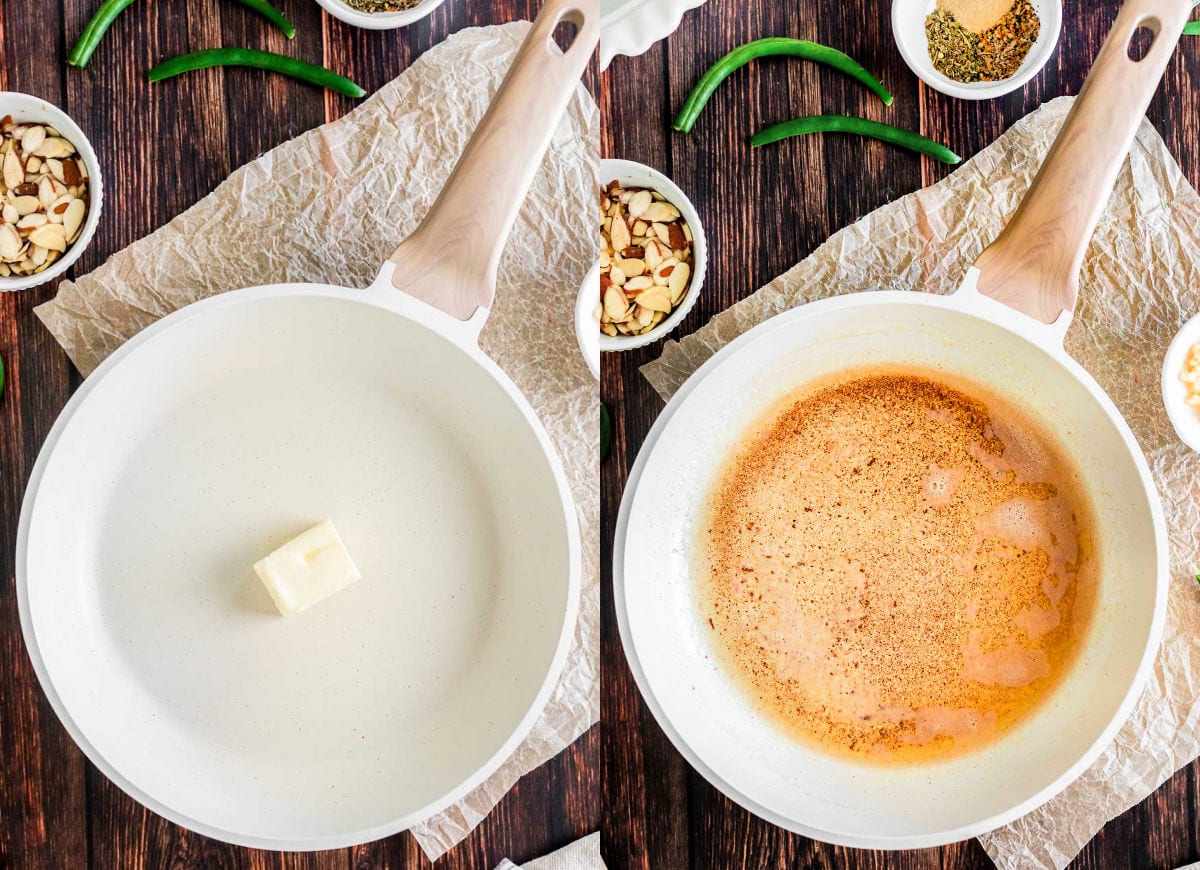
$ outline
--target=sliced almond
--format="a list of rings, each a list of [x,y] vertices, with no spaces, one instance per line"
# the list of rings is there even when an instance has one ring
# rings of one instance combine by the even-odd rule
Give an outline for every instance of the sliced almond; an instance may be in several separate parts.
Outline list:
[[[63,167],[63,161],[55,158],[47,158],[45,162],[47,168],[53,177],[64,184],[66,184]]]
[[[620,269],[629,279],[646,273],[646,263],[640,259],[618,259],[613,262],[613,266]]]
[[[19,220],[20,216],[15,207],[10,203],[6,203],[3,205],[2,214],[3,220],[8,223],[15,223]]]
[[[37,212],[22,216],[16,224],[19,230],[32,230],[49,222],[45,213]]]
[[[618,287],[614,286],[605,291],[604,304],[605,312],[612,322],[624,321],[628,307],[628,302],[625,296]]]
[[[629,216],[635,219],[641,218],[646,211],[651,207],[653,200],[651,192],[647,190],[639,190],[629,200],[627,208]]]
[[[638,295],[638,303],[644,308],[665,313],[669,311],[672,307],[668,289],[656,285]]]
[[[687,247],[688,242],[682,229],[677,223],[672,223],[668,225],[669,244],[674,249],[680,250]]]
[[[46,211],[48,217],[51,221],[62,224],[64,213],[74,198],[69,194],[65,194],[56,198]]]
[[[22,246],[22,241],[16,229],[10,224],[4,224],[0,226],[0,259],[7,261],[11,261],[19,257]]]
[[[614,251],[622,251],[631,244],[631,238],[629,229],[623,217],[619,216],[613,219],[611,227],[610,236],[611,244]]]
[[[636,277],[630,278],[626,281],[625,288],[626,292],[633,291],[640,291],[645,290],[653,286],[653,281],[648,275],[641,275]]]
[[[86,203],[79,199],[73,199],[67,208],[63,216],[63,226],[68,242],[74,242],[80,232],[86,213]]]
[[[35,156],[29,156],[26,160],[25,164],[26,180],[30,180],[31,178],[35,178],[41,169],[43,164],[41,159]]]
[[[5,155],[3,165],[3,179],[6,188],[11,190],[24,182],[25,173],[24,168],[18,155],[14,150],[10,150]]]
[[[24,216],[29,215],[40,208],[41,204],[36,196],[27,196],[17,196],[12,199],[11,203],[19,216]]]
[[[43,206],[47,208],[53,203],[57,196],[54,190],[54,183],[52,179],[48,177],[43,177],[38,184],[38,198]]]
[[[46,131],[44,127],[40,125],[32,125],[25,130],[21,136],[21,148],[24,153],[31,154],[43,145],[46,138]]]
[[[648,241],[644,248],[645,253],[644,260],[648,268],[652,270],[656,269],[663,259],[663,249],[660,243],[656,239]]]
[[[669,232],[665,224],[660,223],[656,223],[651,226],[655,235],[662,243],[664,245],[669,247]]]
[[[673,300],[681,299],[686,289],[691,272],[690,266],[686,263],[680,263],[673,269],[668,278],[668,284]]]
[[[47,136],[44,141],[38,148],[33,151],[34,155],[44,158],[63,158],[72,156],[75,152],[74,147],[64,139],[56,136]]]
[[[653,202],[640,215],[643,220],[654,223],[667,223],[676,220],[680,217],[680,212],[672,204],[665,202]]]
[[[67,237],[63,226],[59,224],[46,223],[34,230],[29,237],[31,243],[52,250],[63,252],[66,248]]]
[[[35,245],[31,245],[29,254],[29,258],[35,266],[40,266],[46,263],[49,251],[45,248]]]
[[[663,260],[657,268],[653,270],[652,276],[655,283],[664,286],[668,284],[669,277],[675,269],[678,263],[676,258],[672,257]]]
[[[79,186],[82,182],[83,177],[79,171],[80,161],[71,159],[61,161],[63,173],[63,179],[68,186],[73,187]]]

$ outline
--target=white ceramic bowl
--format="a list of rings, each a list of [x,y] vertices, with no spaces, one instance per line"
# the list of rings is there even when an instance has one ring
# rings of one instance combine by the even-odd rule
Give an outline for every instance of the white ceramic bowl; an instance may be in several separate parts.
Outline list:
[[[1200,409],[1187,404],[1187,386],[1179,379],[1190,348],[1200,341],[1200,313],[1187,321],[1170,344],[1164,358],[1162,374],[1162,396],[1168,416],[1179,438],[1191,449],[1200,452]]]
[[[686,294],[677,306],[654,329],[641,335],[612,337],[600,334],[600,349],[604,351],[622,351],[644,346],[659,340],[674,330],[695,305],[704,281],[707,256],[706,238],[696,209],[680,188],[665,175],[649,166],[634,161],[615,159],[602,159],[599,168],[599,175],[602,185],[616,179],[623,185],[649,188],[662,194],[668,202],[676,206],[688,224],[693,237],[693,254],[691,282]]]
[[[0,116],[10,115],[19,123],[41,123],[54,127],[74,146],[86,165],[88,176],[88,209],[82,230],[76,240],[57,261],[40,273],[19,277],[0,277],[0,291],[18,290],[40,285],[59,277],[69,269],[90,243],[98,224],[103,202],[102,178],[96,155],[89,141],[75,122],[62,110],[41,98],[18,92],[0,92]]]
[[[578,292],[575,309],[575,327],[580,350],[589,369],[598,381],[600,377],[600,341],[599,320],[597,314],[599,303],[597,292],[600,265],[598,261],[590,270]]]
[[[397,29],[413,23],[430,15],[444,0],[423,0],[416,6],[410,9],[394,12],[367,13],[355,9],[340,0],[316,0],[329,14],[342,21],[357,27],[374,30],[384,30]]]
[[[1010,78],[993,82],[961,83],[948,78],[935,69],[930,59],[925,31],[925,19],[936,7],[936,0],[893,0],[892,9],[893,34],[901,55],[911,70],[925,83],[939,92],[955,97],[972,100],[992,99],[1017,90],[1040,71],[1053,54],[1060,35],[1062,20],[1062,10],[1060,0],[1031,0],[1040,20],[1040,30],[1038,38],[1017,72]]]
[[[683,15],[689,10],[703,4],[706,0],[600,0],[601,24],[601,70],[606,69],[616,55],[636,56],[645,52],[651,45],[674,32],[678,27]]]

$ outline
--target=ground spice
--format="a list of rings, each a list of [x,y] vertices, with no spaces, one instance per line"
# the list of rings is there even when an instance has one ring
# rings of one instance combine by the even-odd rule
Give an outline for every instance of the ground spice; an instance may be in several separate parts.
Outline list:
[[[358,11],[370,13],[396,12],[411,9],[419,5],[420,0],[342,0],[346,5]]]
[[[959,82],[998,81],[1011,77],[1018,70],[1037,38],[1040,30],[1040,22],[1030,0],[1017,0],[996,24],[981,33],[975,33],[965,27],[947,10],[938,8],[927,17],[925,26],[931,61],[936,69],[947,77]]]

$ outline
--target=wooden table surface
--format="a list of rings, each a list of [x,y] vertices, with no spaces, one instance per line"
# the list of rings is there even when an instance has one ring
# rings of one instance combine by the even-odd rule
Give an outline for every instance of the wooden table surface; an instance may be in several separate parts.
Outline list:
[[[234,169],[280,143],[347,112],[355,102],[297,82],[251,70],[207,71],[151,87],[144,72],[164,58],[203,48],[237,44],[283,52],[326,65],[355,79],[370,93],[402,72],[417,56],[460,28],[534,18],[538,0],[448,0],[428,18],[404,30],[378,33],[355,29],[324,14],[313,0],[275,0],[297,27],[292,43],[263,20],[231,0],[163,0],[136,3],[120,17],[84,72],[66,67],[66,54],[99,0],[1,0],[0,5],[0,90],[28,92],[63,107],[82,127],[98,153],[105,184],[104,212],[94,241],[73,270],[80,275],[164,223],[208,193]],[[429,866],[411,835],[403,834],[359,848],[291,856],[232,847],[183,830],[144,809],[91,767],[62,728],[38,686],[22,640],[15,594],[13,558],[18,514],[26,480],[48,430],[80,378],[31,310],[54,294],[49,286],[0,296],[0,355],[8,366],[8,384],[0,398],[0,602],[0,868],[211,868],[215,867],[412,868]],[[594,728],[574,746],[524,778],[469,837],[438,864],[438,868],[492,868],[504,858],[528,860],[596,829],[599,823],[599,733]]]
[[[1117,0],[1065,0],[1062,41],[1051,63],[1023,90],[993,101],[972,102],[949,99],[924,86],[904,65],[894,44],[887,0],[819,0],[783,3],[773,0],[712,0],[685,16],[677,33],[639,58],[617,58],[601,77],[602,156],[635,159],[663,170],[689,195],[703,219],[711,258],[702,296],[679,330],[685,335],[803,258],[836,230],[885,203],[944,177],[947,167],[877,143],[848,138],[808,137],[752,152],[746,137],[768,124],[805,114],[854,113],[920,131],[970,157],[1043,101],[1078,90],[1120,4]],[[656,726],[630,675],[616,634],[610,571],[603,580],[602,721],[604,855],[616,868],[761,868],[824,867],[967,868],[991,866],[975,840],[925,852],[883,853],[836,848],[785,832],[736,807],[691,769]],[[1103,868],[1171,868],[1200,858],[1200,816],[1197,812],[1197,763],[1181,771],[1146,801],[1109,823],[1080,856],[1075,866]],[[690,137],[669,131],[671,117],[701,73],[726,51],[747,40],[773,35],[815,39],[845,50],[882,78],[897,98],[888,110],[861,86],[838,73],[796,60],[760,62],[733,75],[712,100]],[[613,525],[630,464],[663,404],[637,369],[659,355],[659,346],[604,356],[602,396],[614,415],[613,453],[602,463],[603,553],[611,553]],[[1148,113],[1193,184],[1200,182],[1200,41],[1186,36]]]

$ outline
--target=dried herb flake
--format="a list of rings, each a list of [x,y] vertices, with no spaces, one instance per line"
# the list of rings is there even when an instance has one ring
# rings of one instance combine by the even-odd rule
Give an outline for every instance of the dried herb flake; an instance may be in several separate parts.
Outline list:
[[[925,27],[931,61],[936,69],[947,77],[960,82],[998,81],[1009,78],[1017,72],[1039,35],[1040,22],[1030,0],[1017,0],[1006,14],[994,25],[981,33],[975,33],[961,25],[949,11],[938,8],[926,18]]]

